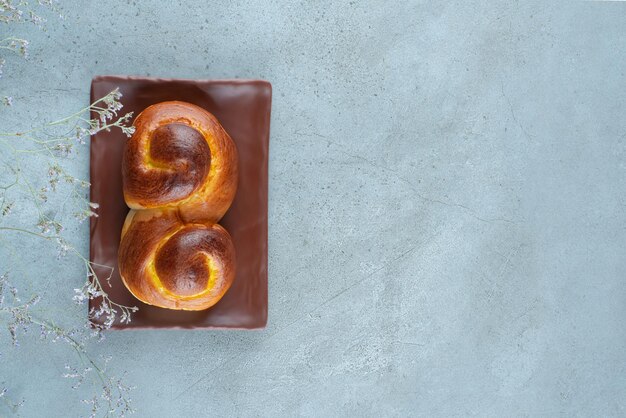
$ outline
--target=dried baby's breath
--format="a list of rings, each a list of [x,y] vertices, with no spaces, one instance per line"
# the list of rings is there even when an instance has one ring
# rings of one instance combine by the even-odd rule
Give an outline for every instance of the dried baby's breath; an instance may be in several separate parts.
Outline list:
[[[90,383],[95,389],[95,394],[82,402],[89,406],[92,416],[124,416],[133,412],[129,395],[130,387],[108,373],[107,366],[111,358],[93,359],[85,347],[89,340],[101,341],[104,337],[103,331],[116,322],[129,322],[137,308],[120,305],[111,300],[105,290],[111,277],[98,277],[95,269],[106,270],[106,266],[97,266],[83,256],[73,243],[72,225],[98,215],[98,204],[87,199],[90,183],[74,174],[67,163],[81,152],[89,137],[103,130],[119,129],[127,136],[133,135],[134,129],[130,124],[132,113],[122,114],[121,92],[116,89],[98,101],[67,117],[25,131],[0,133],[0,234],[21,234],[23,239],[43,240],[55,248],[57,259],[76,257],[83,263],[86,274],[85,284],[67,297],[80,305],[95,297],[102,302],[99,309],[90,311],[86,322],[77,328],[69,328],[58,325],[40,307],[41,298],[38,294],[18,289],[14,284],[24,282],[10,276],[8,272],[0,271],[0,327],[6,329],[11,347],[19,347],[22,342],[32,342],[33,338],[23,337],[35,335],[39,341],[66,344],[76,356],[77,365],[68,363],[63,377],[71,381],[73,389]],[[46,19],[52,17],[64,18],[56,0],[0,0],[0,33],[8,35],[15,24],[32,26],[45,31]],[[28,58],[30,42],[22,37],[2,35],[0,39],[0,79],[15,57]],[[0,382],[0,416],[4,416],[5,409],[16,414],[25,399],[15,400],[8,382]],[[0,96],[0,109],[4,117],[15,101],[12,96]],[[18,268],[13,259],[5,259],[2,268]],[[13,348],[0,345],[0,362],[4,351]],[[28,221],[27,213],[36,213],[32,221]],[[61,285],[63,277],[54,277]]]
[[[79,259],[85,267],[86,281],[82,287],[74,290],[73,301],[79,305],[97,297],[99,305],[89,311],[86,326],[75,329],[69,329],[56,325],[36,308],[41,298],[36,294],[23,297],[5,272],[0,277],[0,324],[4,326],[14,347],[19,347],[23,336],[35,328],[40,340],[67,343],[78,355],[81,365],[69,365],[64,377],[73,381],[72,387],[77,388],[87,382],[97,382],[98,394],[84,402],[90,406],[93,414],[119,415],[124,416],[132,411],[128,394],[131,389],[119,379],[110,376],[98,361],[91,359],[85,347],[87,340],[94,338],[99,341],[105,336],[102,332],[118,322],[129,323],[137,307],[120,305],[110,299],[105,289],[109,285],[112,269],[92,263],[75,247],[72,236],[67,233],[67,223],[80,222],[97,215],[99,204],[88,200],[86,193],[90,183],[72,174],[66,163],[79,152],[89,136],[105,130],[119,129],[128,135],[133,132],[129,124],[132,118],[132,113],[121,114],[121,93],[116,89],[93,104],[68,117],[26,131],[11,133],[0,133],[0,153],[4,167],[0,181],[0,232],[22,234],[24,239],[38,239],[46,241],[55,247],[57,260],[71,256]],[[14,210],[35,212],[38,216],[31,225],[24,221],[25,217],[11,217]],[[99,277],[95,270],[110,272],[104,277]],[[4,396],[11,389],[0,387]],[[22,402],[14,402],[12,408],[17,409]]]

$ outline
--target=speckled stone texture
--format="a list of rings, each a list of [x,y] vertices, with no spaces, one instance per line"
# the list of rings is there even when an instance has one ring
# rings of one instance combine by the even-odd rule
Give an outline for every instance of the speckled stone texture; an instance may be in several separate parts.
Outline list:
[[[64,0],[66,21],[49,20],[47,33],[26,25],[14,33],[31,39],[31,60],[9,59],[1,82],[2,94],[14,95],[15,107],[3,111],[3,130],[65,115],[88,103],[90,78],[101,73],[200,78],[263,78],[273,83],[270,167],[269,325],[261,332],[153,331],[112,332],[91,352],[115,357],[109,367],[115,374],[127,370],[138,417],[240,416],[568,416],[624,416],[626,412],[626,74],[626,2],[396,1],[165,1],[109,2]],[[80,399],[91,394],[88,383],[74,393],[60,376],[69,353],[63,347],[43,344],[3,350],[0,377],[17,397],[26,396],[22,416],[77,416],[86,414]],[[34,260],[29,275],[62,316],[74,289],[83,282],[80,262],[39,257],[39,244],[15,237],[17,251]],[[89,234],[85,224],[76,227],[86,252]],[[74,166],[87,176],[87,153]]]

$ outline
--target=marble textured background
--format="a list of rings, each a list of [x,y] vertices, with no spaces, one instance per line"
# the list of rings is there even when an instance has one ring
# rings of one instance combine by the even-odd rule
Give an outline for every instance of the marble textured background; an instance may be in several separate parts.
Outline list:
[[[112,372],[127,371],[139,417],[244,416],[622,416],[626,413],[626,87],[626,2],[526,2],[326,1],[158,1],[103,2],[65,1],[66,21],[49,21],[47,33],[24,25],[15,33],[31,39],[31,60],[10,59],[0,89],[16,99],[2,130],[63,116],[88,103],[90,78],[101,73],[201,78],[265,78],[274,88],[270,166],[270,307],[268,328],[260,332],[157,331],[113,332],[92,352],[113,355]],[[3,353],[0,379],[26,400],[22,416],[78,416],[86,410],[77,400],[90,393],[87,386],[74,393],[60,376],[68,352],[54,345],[30,345]],[[63,315],[73,288],[82,284],[81,265],[72,260],[50,263],[37,244],[16,237],[18,252],[29,263],[35,287],[59,303],[51,308]],[[87,153],[75,161],[76,171],[88,174]],[[83,224],[75,230],[87,250],[88,230]]]

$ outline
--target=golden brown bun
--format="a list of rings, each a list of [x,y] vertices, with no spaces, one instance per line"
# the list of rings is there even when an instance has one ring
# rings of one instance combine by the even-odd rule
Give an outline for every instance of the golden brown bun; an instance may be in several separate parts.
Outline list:
[[[123,158],[122,173],[124,198],[131,209],[147,209],[177,206],[186,221],[218,221],[228,209],[236,192],[238,171],[236,146],[214,116],[202,108],[188,103],[171,101],[153,105],[144,110],[134,121],[135,133],[127,143]]]
[[[236,146],[215,117],[200,107],[182,102],[164,102],[148,107],[134,121],[135,132],[126,145],[122,167],[124,197],[131,210],[124,223],[118,255],[121,278],[134,296],[145,303],[165,308],[187,310],[201,310],[209,308],[219,301],[231,285],[235,275],[235,255],[233,243],[227,231],[216,223],[228,209],[235,195],[238,175]]]
[[[233,243],[227,231],[218,224],[186,223],[181,219],[176,209],[153,209],[149,210],[131,210],[127,217],[124,225],[119,253],[119,266],[122,279],[124,283],[134,296],[145,303],[165,308],[187,310],[202,310],[212,306],[219,301],[231,285],[235,276],[235,253]]]

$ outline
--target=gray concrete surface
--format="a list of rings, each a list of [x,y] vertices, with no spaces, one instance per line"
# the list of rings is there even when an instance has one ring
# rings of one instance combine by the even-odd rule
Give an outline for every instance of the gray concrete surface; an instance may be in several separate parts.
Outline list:
[[[50,21],[46,33],[26,25],[17,31],[31,40],[31,60],[9,60],[2,81],[3,94],[15,96],[15,125],[62,116],[87,103],[90,78],[98,74],[128,74],[204,78],[264,78],[274,83],[270,170],[270,305],[268,329],[258,332],[139,331],[110,333],[92,352],[112,355],[111,372],[127,372],[138,417],[245,416],[626,416],[626,213],[626,2],[545,2],[301,1],[188,1],[86,2],[64,0],[65,22]],[[3,380],[25,399],[22,416],[80,416],[86,412],[78,400],[91,393],[88,385],[74,392],[60,376],[69,353],[59,346],[43,344],[4,353]],[[38,258],[30,271],[62,316],[72,292],[82,282],[79,263]],[[84,224],[76,229],[86,251],[88,230]],[[75,161],[75,170],[87,174],[87,157]],[[34,258],[42,250],[25,243]]]

